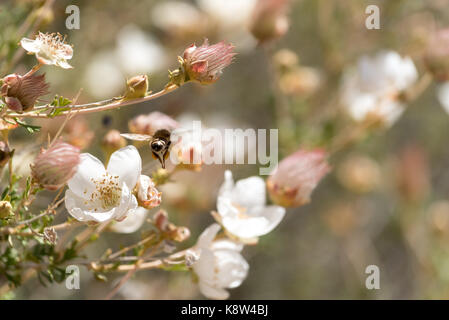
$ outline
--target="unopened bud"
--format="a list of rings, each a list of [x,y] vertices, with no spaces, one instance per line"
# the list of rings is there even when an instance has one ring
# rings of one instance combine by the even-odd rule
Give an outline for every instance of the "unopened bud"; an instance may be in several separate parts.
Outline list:
[[[102,146],[107,154],[111,154],[116,151],[126,146],[126,140],[121,136],[119,131],[117,130],[111,130],[107,132],[107,133],[104,137],[102,142]]]
[[[288,31],[289,23],[286,13],[287,9],[288,0],[259,0],[255,8],[250,26],[250,30],[255,38],[259,40],[260,43],[262,43],[276,39],[284,35]]]
[[[157,190],[154,183],[151,178],[145,175],[141,175],[137,184],[137,198],[139,205],[147,209],[151,209],[156,207],[160,205],[161,201],[161,197],[162,193]]]
[[[224,68],[230,65],[235,54],[233,45],[227,44],[223,41],[213,45],[209,45],[207,38],[199,48],[194,44],[192,45],[184,51],[183,56],[180,60],[186,73],[185,76],[185,81],[196,81],[202,84],[207,84],[215,82],[221,74]]]
[[[146,75],[138,75],[127,80],[127,86],[126,91],[124,95],[124,99],[133,99],[145,97],[147,93],[148,89],[148,76]]]
[[[1,95],[5,97],[5,101],[9,109],[20,112],[31,110],[34,106],[38,98],[48,93],[49,86],[45,81],[45,74],[39,75],[29,74],[22,76],[16,74],[12,74],[3,78],[3,83],[1,89],[0,88]]]
[[[267,180],[267,186],[270,197],[274,203],[284,207],[298,207],[309,202],[312,193],[320,181],[330,170],[330,168],[326,161],[326,152],[319,150],[310,151],[300,150],[295,153],[282,160]]]
[[[0,201],[0,218],[3,219],[8,217],[9,216],[13,215],[13,209],[11,203],[8,201]]]
[[[64,185],[76,172],[80,159],[79,148],[75,147],[60,140],[58,140],[47,150],[42,149],[40,153],[36,158],[31,167],[32,171],[32,175],[36,182],[48,190],[56,190]]]

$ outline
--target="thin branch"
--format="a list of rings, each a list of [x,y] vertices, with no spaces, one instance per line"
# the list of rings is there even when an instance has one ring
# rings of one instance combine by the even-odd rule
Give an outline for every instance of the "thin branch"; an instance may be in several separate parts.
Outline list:
[[[141,98],[126,100],[118,100],[120,101],[111,100],[114,101],[105,105],[97,105],[102,102],[96,102],[87,104],[79,105],[73,105],[68,111],[64,111],[55,116],[64,116],[71,112],[76,113],[76,115],[85,114],[109,110],[116,109],[124,106],[137,104],[143,102],[149,101],[155,99],[171,92],[180,87],[176,85],[171,85],[158,92]],[[47,114],[36,113],[32,111],[31,112],[19,114],[20,113],[8,113],[3,116],[6,118],[48,118]]]

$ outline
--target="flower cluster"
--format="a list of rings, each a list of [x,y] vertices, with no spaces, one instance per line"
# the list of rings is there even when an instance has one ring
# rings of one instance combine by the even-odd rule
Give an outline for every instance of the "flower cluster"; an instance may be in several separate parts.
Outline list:
[[[404,109],[403,105],[400,100],[400,94],[416,82],[418,75],[416,68],[412,60],[408,57],[403,58],[397,53],[393,51],[382,51],[373,57],[363,56],[359,61],[356,69],[351,69],[347,70],[343,77],[342,94],[342,103],[346,110],[353,119],[357,121],[365,121],[371,119],[377,120],[381,123],[387,126],[392,125],[400,116]]]

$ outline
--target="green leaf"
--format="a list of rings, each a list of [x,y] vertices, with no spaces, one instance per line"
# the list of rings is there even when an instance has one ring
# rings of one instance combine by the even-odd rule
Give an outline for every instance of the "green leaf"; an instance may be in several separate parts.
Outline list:
[[[27,129],[28,132],[32,133],[39,132],[41,128],[40,126],[36,126],[27,124],[26,123],[22,121],[17,118],[14,118],[14,119],[16,122],[18,124],[26,129]]]
[[[52,101],[50,105],[56,107],[63,107],[68,105],[72,103],[72,101],[68,99],[58,95],[56,95],[53,101]]]

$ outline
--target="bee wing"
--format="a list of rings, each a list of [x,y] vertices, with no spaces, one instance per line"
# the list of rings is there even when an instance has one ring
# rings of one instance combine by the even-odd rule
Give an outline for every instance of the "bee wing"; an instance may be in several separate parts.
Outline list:
[[[148,141],[151,140],[152,136],[148,135],[141,134],[123,133],[124,134],[119,134],[123,137],[130,140],[144,141]]]

